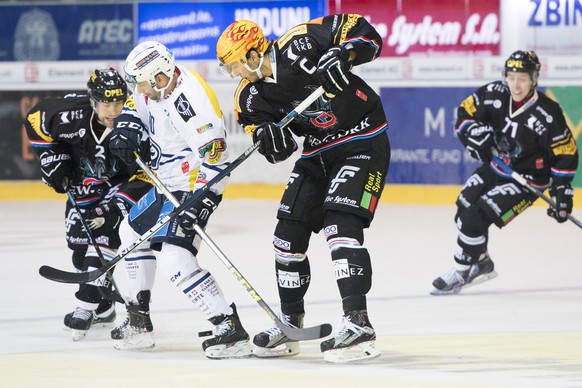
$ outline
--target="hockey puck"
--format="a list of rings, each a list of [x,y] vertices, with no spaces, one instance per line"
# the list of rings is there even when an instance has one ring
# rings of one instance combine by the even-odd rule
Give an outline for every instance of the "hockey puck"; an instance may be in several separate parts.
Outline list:
[[[202,331],[198,333],[198,336],[201,337],[211,336],[213,332],[211,331]]]

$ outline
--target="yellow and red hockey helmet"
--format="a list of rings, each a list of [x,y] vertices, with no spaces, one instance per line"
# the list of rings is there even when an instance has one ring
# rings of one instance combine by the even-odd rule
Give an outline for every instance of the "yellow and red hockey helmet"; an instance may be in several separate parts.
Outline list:
[[[263,54],[268,49],[268,42],[259,26],[254,22],[247,20],[239,20],[230,24],[223,32],[218,40],[216,48],[217,53],[217,57],[220,62],[220,67],[227,76],[233,77],[231,64],[238,62],[244,65],[246,62],[248,50],[255,49],[259,54]]]

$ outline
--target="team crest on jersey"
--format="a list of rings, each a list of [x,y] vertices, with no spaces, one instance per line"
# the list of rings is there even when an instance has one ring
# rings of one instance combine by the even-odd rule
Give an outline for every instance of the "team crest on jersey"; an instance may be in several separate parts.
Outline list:
[[[299,116],[302,121],[307,121],[315,127],[322,130],[326,130],[332,127],[337,123],[337,119],[331,109],[330,102],[323,97],[320,97]],[[302,102],[300,101],[294,101],[292,106],[296,107]],[[315,90],[315,88],[307,88],[311,91]]]
[[[190,119],[196,115],[196,114],[191,105],[189,101],[188,101],[182,92],[174,102],[174,106],[175,106],[177,111],[186,123]]]
[[[200,158],[203,158],[208,153],[208,162],[213,164],[219,162],[222,154],[226,149],[226,143],[224,138],[218,138],[220,139],[215,139],[210,142],[205,144],[201,147],[198,148]]]

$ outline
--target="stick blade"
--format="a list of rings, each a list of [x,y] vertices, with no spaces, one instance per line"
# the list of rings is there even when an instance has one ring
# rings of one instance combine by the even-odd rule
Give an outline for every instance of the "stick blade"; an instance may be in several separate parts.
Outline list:
[[[69,272],[61,270],[45,265],[44,265],[39,268],[39,274],[43,277],[49,280],[62,283],[86,283],[94,280],[98,278],[101,274],[99,269],[94,271],[86,272]],[[96,272],[98,276],[95,276],[95,272]]]
[[[332,330],[332,326],[327,323],[315,326],[304,328],[298,328],[290,327],[286,325],[282,324],[278,325],[281,330],[289,339],[298,341],[307,340],[319,339],[327,336],[331,334]]]

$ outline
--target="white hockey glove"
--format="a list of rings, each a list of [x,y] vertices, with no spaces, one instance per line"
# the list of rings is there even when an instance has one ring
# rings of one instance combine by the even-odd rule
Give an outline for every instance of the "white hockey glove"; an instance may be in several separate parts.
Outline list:
[[[42,178],[42,181],[54,189],[58,193],[66,193],[73,178],[73,170],[74,166],[70,154],[55,149],[51,149],[44,152],[40,155],[40,162]]]
[[[334,96],[338,94],[348,87],[349,84],[349,80],[347,75],[351,69],[351,64],[349,61],[349,52],[344,46],[333,46],[319,60],[316,73],[323,88],[329,97]]]
[[[218,206],[222,199],[222,195],[219,195],[209,190],[201,198],[197,200],[187,209],[181,214],[179,222],[180,225],[184,230],[189,231],[193,230],[194,223],[197,223],[200,227],[205,228],[210,216]]]
[[[492,127],[478,123],[474,123],[461,133],[459,133],[459,138],[467,150],[474,159],[484,162],[487,162],[491,160],[492,150],[495,147],[494,132]]]
[[[556,219],[558,223],[562,223],[568,220],[568,215],[572,213],[574,191],[570,183],[561,184],[557,185],[553,183],[552,184],[549,189],[549,193],[551,197],[553,197],[556,207],[551,207],[547,209],[547,214],[551,217]]]

